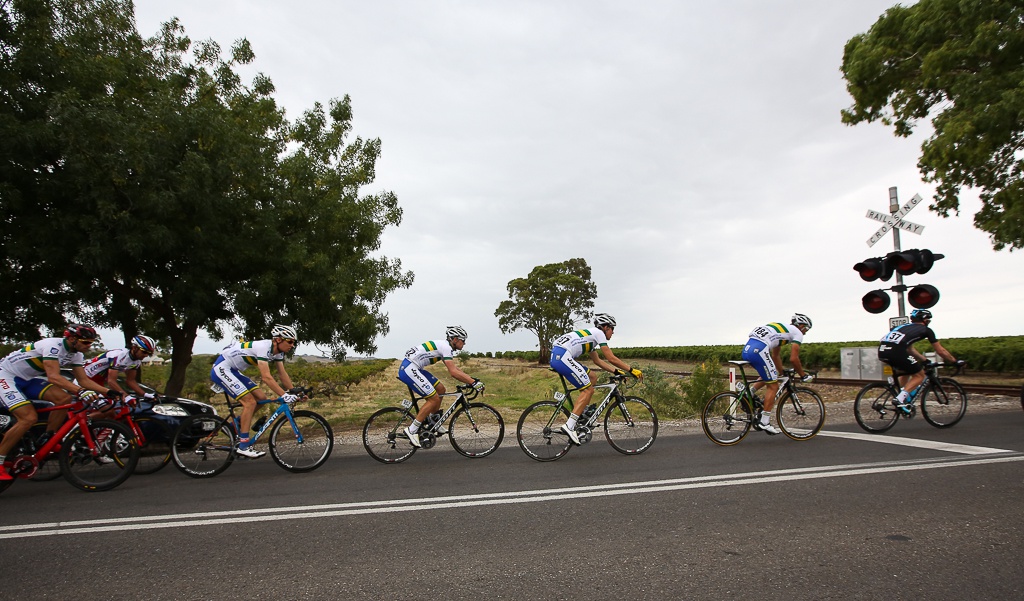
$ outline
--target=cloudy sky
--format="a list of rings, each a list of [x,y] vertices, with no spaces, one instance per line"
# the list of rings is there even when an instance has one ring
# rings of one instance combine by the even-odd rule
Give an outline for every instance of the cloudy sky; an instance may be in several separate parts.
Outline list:
[[[864,217],[868,210],[886,211],[889,187],[897,187],[901,203],[917,193],[929,200],[935,188],[922,182],[915,164],[927,125],[912,139],[898,139],[882,124],[843,126],[839,111],[852,103],[839,70],[845,41],[867,30],[893,2],[797,0],[650,1],[448,0],[393,2],[236,0],[136,0],[139,31],[152,36],[162,22],[177,16],[193,40],[215,39],[226,49],[238,38],[248,38],[257,54],[255,69],[274,80],[278,102],[293,120],[316,103],[351,95],[356,135],[383,141],[374,190],[393,190],[405,212],[402,224],[385,232],[380,253],[400,259],[416,276],[413,287],[395,293],[384,306],[392,331],[378,340],[377,356],[392,357],[458,323],[469,329],[468,351],[534,349],[537,341],[528,331],[503,336],[493,312],[508,297],[506,284],[537,266],[583,256],[591,266],[598,289],[597,309],[614,314],[619,322],[613,346],[740,344],[753,326],[804,312],[815,321],[808,342],[879,339],[897,308],[871,316],[860,307],[861,296],[878,285],[861,281],[852,264],[893,250],[891,233],[871,249],[866,242],[881,224]],[[928,248],[946,255],[927,276],[908,276],[907,283],[932,283],[942,292],[933,326],[941,338],[1024,334],[1024,252],[993,251],[987,236],[971,226],[979,201],[967,191],[960,216],[942,220],[922,203],[905,218],[926,228],[921,236],[902,232],[902,248]],[[222,344],[201,339],[194,352],[214,352]]]

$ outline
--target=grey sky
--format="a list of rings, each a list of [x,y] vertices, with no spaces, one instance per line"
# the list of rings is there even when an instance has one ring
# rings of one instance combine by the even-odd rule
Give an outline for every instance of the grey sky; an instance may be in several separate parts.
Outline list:
[[[536,348],[531,333],[501,334],[493,310],[507,297],[506,284],[538,265],[583,256],[591,266],[598,289],[597,309],[614,314],[620,322],[612,346],[739,344],[754,325],[804,312],[815,320],[808,342],[872,339],[882,336],[896,307],[879,317],[862,311],[859,298],[877,285],[861,281],[851,265],[892,250],[891,234],[869,250],[865,242],[880,224],[864,217],[868,209],[887,210],[889,186],[898,186],[901,202],[917,193],[929,200],[935,188],[921,182],[916,163],[925,130],[911,139],[898,139],[883,125],[842,126],[839,112],[851,103],[839,71],[844,43],[869,28],[893,1],[826,2],[821,0],[689,2],[426,1],[422,2],[136,0],[139,32],[152,36],[162,21],[178,16],[192,40],[214,39],[225,48],[245,36],[257,54],[255,69],[274,80],[277,100],[292,120],[315,103],[351,95],[356,135],[383,140],[374,190],[394,190],[404,211],[403,225],[385,232],[381,252],[417,274],[414,285],[393,295],[385,305],[392,332],[378,340],[378,356],[398,356],[415,343],[442,336],[444,325],[459,323],[468,329],[470,352]],[[932,283],[942,292],[933,326],[941,337],[1023,334],[1024,320],[1017,309],[1024,294],[1022,253],[994,252],[986,236],[971,226],[977,196],[967,193],[958,218],[942,219],[921,204],[905,218],[926,227],[923,236],[902,233],[903,248],[929,248],[947,255],[927,276],[908,276],[907,283]],[[213,352],[222,345],[202,339],[194,351]]]

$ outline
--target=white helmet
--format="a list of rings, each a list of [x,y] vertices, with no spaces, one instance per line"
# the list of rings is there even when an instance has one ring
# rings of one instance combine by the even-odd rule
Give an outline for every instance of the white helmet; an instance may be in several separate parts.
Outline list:
[[[616,321],[614,317],[609,314],[605,313],[598,313],[594,315],[594,325],[597,327],[603,327],[605,326],[616,327]]]
[[[271,337],[280,338],[288,340],[293,340],[297,341],[297,335],[296,330],[292,327],[278,324],[273,326],[271,333]]]
[[[803,314],[797,313],[793,315],[791,320],[791,324],[799,326],[805,326],[809,330],[812,326],[812,322],[810,318]]]
[[[448,326],[446,329],[446,338],[450,340],[450,339],[455,338],[459,338],[465,341],[467,337],[467,332],[463,327],[459,326]]]

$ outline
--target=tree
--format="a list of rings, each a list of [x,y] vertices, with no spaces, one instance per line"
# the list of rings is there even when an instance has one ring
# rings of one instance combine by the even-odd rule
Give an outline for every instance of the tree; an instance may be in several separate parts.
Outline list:
[[[378,310],[389,292],[411,284],[412,274],[401,270],[400,261],[376,256],[383,228],[400,223],[402,213],[392,192],[360,195],[360,189],[374,180],[380,140],[350,139],[352,111],[349,97],[314,106],[291,124],[273,99],[273,82],[259,74],[246,86],[234,70],[256,58],[246,40],[235,42],[226,58],[215,41],[192,44],[176,20],[164,25],[158,36],[144,41],[137,32],[128,0],[55,1],[2,4],[0,50],[12,60],[0,64],[1,97],[19,99],[0,106],[0,137],[14,141],[0,144],[0,164],[4,177],[0,202],[5,214],[4,249],[0,277],[15,284],[0,293],[0,308],[35,301],[14,320],[1,321],[6,337],[40,325],[56,327],[69,315],[123,330],[127,338],[139,331],[172,341],[172,371],[167,392],[180,391],[199,329],[221,339],[227,325],[251,338],[266,337],[272,322],[295,324],[303,340],[329,345],[340,358],[349,346],[367,354],[375,351],[374,338],[388,331],[387,317]],[[71,78],[52,77],[52,73],[74,72]]]
[[[1024,16],[1024,5],[1015,0],[922,0],[911,7],[896,6],[887,10],[868,32],[851,38],[845,46],[842,71],[855,104],[841,112],[844,124],[879,121],[894,128],[895,136],[909,137],[917,123],[929,117],[935,133],[924,142],[918,165],[925,181],[938,183],[932,209],[944,217],[959,210],[959,191],[965,187],[977,188],[984,207],[974,217],[974,225],[989,234],[995,250],[1024,248],[1024,119]]]
[[[578,258],[559,263],[554,263],[535,267],[526,278],[518,278],[510,281],[507,286],[510,299],[500,303],[495,313],[499,320],[499,326],[503,333],[511,333],[523,328],[538,336],[540,354],[539,362],[543,364],[549,362],[553,338],[573,329],[575,321],[591,318],[597,291],[596,285],[591,280],[591,269],[584,259]]]

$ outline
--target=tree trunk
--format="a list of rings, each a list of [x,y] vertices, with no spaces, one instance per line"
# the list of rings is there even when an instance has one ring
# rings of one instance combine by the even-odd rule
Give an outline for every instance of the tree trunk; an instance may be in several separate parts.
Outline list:
[[[551,351],[551,345],[545,341],[541,341],[539,347],[540,347],[539,354],[539,358],[538,363],[542,365],[546,365],[550,363]]]
[[[170,396],[180,396],[186,382],[186,371],[192,360],[192,350],[197,334],[198,327],[185,325],[185,328],[172,328],[171,334],[172,346],[172,369],[163,393]]]

